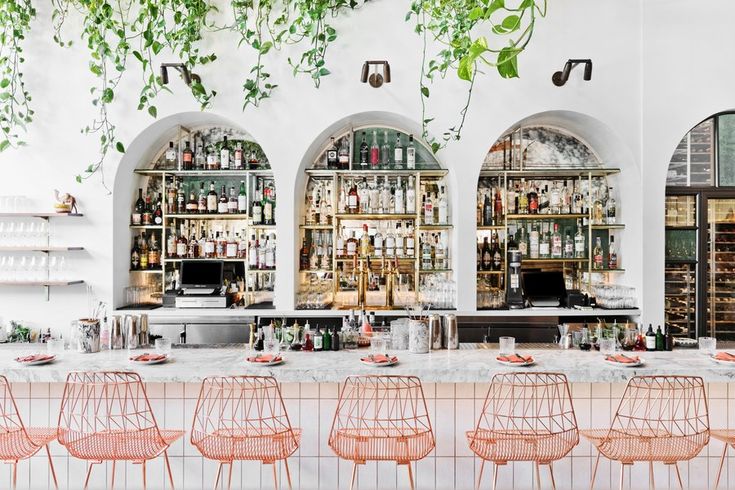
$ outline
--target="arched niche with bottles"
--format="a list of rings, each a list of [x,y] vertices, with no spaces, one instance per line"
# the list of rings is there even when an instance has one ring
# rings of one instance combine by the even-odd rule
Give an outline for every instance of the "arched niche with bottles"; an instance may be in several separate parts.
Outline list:
[[[426,145],[401,128],[377,124],[366,124],[337,131],[322,143],[316,157],[306,169],[305,187],[299,215],[299,268],[296,301],[297,309],[401,309],[416,302],[429,303],[435,308],[450,309],[455,307],[456,288],[453,282],[451,240],[453,226],[446,179],[448,171],[443,168]]]
[[[275,276],[276,229],[274,220],[276,198],[274,177],[268,160],[262,149],[247,132],[218,124],[190,128],[179,126],[166,133],[166,142],[134,169],[137,183],[134,195],[124,197],[130,201],[130,261],[129,280],[124,296],[125,309],[153,308],[165,304],[174,306],[175,291],[180,287],[182,261],[218,260],[224,262],[224,289],[234,305],[272,307]]]
[[[615,177],[621,171],[602,162],[593,148],[579,137],[561,128],[544,125],[515,126],[493,143],[484,161],[478,184],[476,217],[477,227],[477,309],[502,309],[515,306],[524,300],[517,294],[522,286],[523,273],[531,271],[560,271],[563,275],[566,288],[580,290],[597,297],[600,306],[618,307],[631,306],[606,303],[605,285],[610,281],[610,275],[624,272],[618,251],[624,226],[618,218],[618,204],[616,200]],[[518,252],[512,262],[520,257],[520,275],[508,273],[512,249]]]

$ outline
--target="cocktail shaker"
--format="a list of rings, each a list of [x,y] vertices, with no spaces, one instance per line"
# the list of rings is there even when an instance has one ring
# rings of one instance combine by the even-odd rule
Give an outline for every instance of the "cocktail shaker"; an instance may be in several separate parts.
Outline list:
[[[138,336],[139,338],[138,343],[138,347],[149,347],[150,345],[148,314],[141,314],[138,318]]]
[[[112,321],[110,329],[110,350],[118,350],[122,349],[124,344],[123,339],[123,335],[124,317],[117,315],[112,316]]]
[[[443,325],[442,329],[443,333],[443,347],[447,349],[458,349],[459,347],[458,327],[456,315],[452,314],[447,314],[443,316]]]
[[[124,336],[124,342],[125,348],[130,349],[137,349],[139,340],[138,329],[138,317],[134,315],[125,315]]]
[[[433,314],[429,316],[428,322],[430,335],[431,349],[434,350],[438,350],[442,349],[442,331],[441,318],[438,314]]]

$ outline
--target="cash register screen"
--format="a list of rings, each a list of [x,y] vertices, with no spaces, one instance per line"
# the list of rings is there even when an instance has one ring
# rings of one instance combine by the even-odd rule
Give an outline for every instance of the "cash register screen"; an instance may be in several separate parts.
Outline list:
[[[566,286],[562,272],[558,271],[540,271],[538,272],[524,272],[522,275],[522,280],[524,296],[529,299],[533,304],[533,299],[549,299],[551,298],[561,300],[566,297]]]
[[[181,267],[181,276],[180,281],[182,289],[206,288],[210,289],[221,288],[223,280],[223,273],[224,263],[218,260],[192,261],[183,260]]]

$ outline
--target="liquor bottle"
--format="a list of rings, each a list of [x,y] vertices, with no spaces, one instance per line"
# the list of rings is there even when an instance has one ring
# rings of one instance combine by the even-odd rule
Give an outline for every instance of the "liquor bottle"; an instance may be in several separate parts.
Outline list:
[[[325,327],[322,338],[322,350],[325,351],[331,351],[332,349],[332,336],[328,328],[329,327]]]
[[[219,156],[212,145],[209,145],[207,151],[207,156],[206,160],[207,164],[207,170],[219,170]]]
[[[331,224],[331,212],[329,208],[329,202],[331,202],[331,198],[330,191],[327,191],[327,197],[322,199],[319,205],[319,224],[323,225],[327,225]]]
[[[323,335],[318,324],[317,325],[316,330],[314,334],[313,341],[313,349],[315,352],[319,352],[323,350]]]
[[[245,186],[245,181],[241,180],[239,190],[236,201],[236,211],[239,213],[246,213],[247,209],[247,198]]]
[[[375,257],[382,258],[383,256],[383,237],[378,227],[373,237],[373,254]]]
[[[438,224],[448,224],[448,205],[445,191],[444,186],[440,186],[440,192],[437,204],[438,216]]]
[[[599,193],[596,193],[592,208],[592,224],[597,225],[604,224],[604,208]]]
[[[431,198],[431,194],[427,193],[424,197],[424,203],[423,207],[424,211],[424,225],[434,225],[434,215],[433,202]]]
[[[546,259],[551,257],[551,244],[550,235],[548,231],[544,232],[542,226],[542,231],[540,235],[539,250],[539,257],[542,259]]]
[[[233,168],[236,170],[241,170],[245,168],[244,158],[244,154],[242,146],[242,142],[238,142],[235,149],[233,153]]]
[[[227,212],[230,214],[237,214],[238,212],[239,199],[234,186],[230,186],[229,199],[227,205]]]
[[[395,227],[395,231],[394,254],[396,257],[401,258],[405,256],[405,238],[402,231],[402,226],[400,222],[398,222]]]
[[[265,256],[265,269],[275,269],[276,238],[275,233],[271,233],[266,243]],[[328,267],[324,267],[325,269]]]
[[[410,134],[408,144],[406,148],[406,157],[407,169],[416,169],[416,149],[413,134]]]
[[[429,270],[433,269],[432,258],[432,246],[428,236],[424,234],[421,239],[421,270]]]
[[[239,235],[238,246],[238,250],[237,257],[243,259],[247,259],[248,247],[247,237],[246,236],[244,228]],[[202,237],[204,236],[202,233]]]
[[[159,192],[159,196],[153,216],[153,224],[160,226],[163,222],[162,201],[162,194]]]
[[[379,202],[380,200],[380,193],[377,179],[377,175],[375,175],[372,182],[370,183],[368,193],[368,200],[369,198],[368,208],[370,213],[377,213],[380,206]]]
[[[391,148],[390,148],[388,132],[386,129],[383,136],[383,143],[380,148],[381,156],[380,161],[381,159],[381,165],[385,168],[389,168],[391,161]]]
[[[533,189],[529,192],[527,196],[528,200],[528,214],[539,214],[539,204],[538,189]]]
[[[357,255],[358,247],[358,241],[355,237],[355,232],[351,230],[349,237],[346,242],[346,247],[347,257],[353,257]]]
[[[484,237],[481,254],[481,262],[482,270],[492,270],[492,251],[488,240],[488,236]]]
[[[194,170],[204,170],[206,167],[206,156],[201,144],[196,148],[196,152],[194,158]]]
[[[369,204],[369,190],[366,179],[367,178],[363,177],[362,181],[358,187],[358,193],[360,208],[360,213],[365,214],[370,213]]]
[[[575,245],[573,240],[569,232],[567,231],[564,242],[564,258],[574,258],[575,254],[574,249]]]
[[[366,140],[366,135],[365,131],[362,131],[361,136],[361,141],[359,149],[359,156],[360,166],[362,169],[366,169],[369,161],[370,153],[369,147]]]
[[[581,220],[577,219],[577,230],[574,239],[574,254],[575,258],[585,258],[586,252],[586,241],[585,236],[582,230]]]
[[[593,269],[599,270],[604,268],[603,257],[603,252],[601,242],[601,237],[596,237],[596,241],[595,245],[593,249]]]
[[[525,227],[521,226],[518,233],[518,248],[520,252],[522,257],[524,258],[528,257],[529,249],[529,241],[528,234]]]
[[[166,151],[164,156],[165,162],[165,169],[173,169],[177,168],[176,155],[176,151],[174,148],[174,144],[171,140],[169,143],[169,147]],[[182,170],[179,167],[178,170]]]
[[[252,210],[251,208],[252,217],[252,221],[253,225],[257,225],[262,224],[263,218],[262,208],[262,204],[260,200],[256,198],[252,204]]]
[[[397,214],[403,214],[405,211],[404,195],[404,191],[401,180],[401,176],[398,176],[394,195],[394,208],[393,212]]]
[[[558,182],[552,182],[552,186],[550,191],[549,200],[549,210],[551,214],[562,214],[562,201],[561,190]]]
[[[211,230],[210,231],[205,243],[205,258],[214,258],[216,255],[216,248],[215,239]]]
[[[196,238],[196,234],[193,228],[191,234],[189,241],[188,240],[187,258],[193,259],[199,257],[199,244]]]
[[[347,202],[347,209],[348,213],[353,214],[359,214],[359,204],[360,206],[359,198],[357,190],[357,187],[353,179],[351,188],[350,186]]]
[[[554,231],[552,236],[551,245],[551,254],[552,258],[562,258],[563,254],[562,236],[559,230],[558,223],[554,223]]]
[[[331,350],[333,351],[337,351],[341,350],[341,345],[340,332],[338,332],[336,325],[333,329],[332,339],[331,344]]]
[[[526,188],[525,179],[521,179],[519,188],[518,203],[518,214],[528,214],[528,206],[529,204],[528,199],[528,195],[526,192]]]
[[[443,270],[448,269],[448,260],[445,243],[441,233],[436,235],[434,242],[434,265],[435,269]],[[500,264],[501,260],[499,248],[497,251],[497,257],[493,255],[493,265],[495,266],[496,257],[499,271],[501,266]]]
[[[609,186],[608,199],[606,205],[606,210],[607,224],[616,224],[616,202],[613,196],[612,191],[613,193],[613,188]]]
[[[388,227],[384,243],[384,253],[387,258],[395,257],[396,237],[389,225]]]
[[[664,343],[665,347],[664,351],[672,351],[673,349],[674,343],[674,339],[673,335],[671,335],[670,329],[668,325],[665,326]]]
[[[498,271],[502,270],[502,256],[500,247],[499,242],[499,238],[497,232],[493,230],[492,239],[493,244],[492,247],[492,270]]]
[[[493,221],[495,226],[501,225],[503,221],[503,200],[502,200],[500,188],[497,188],[495,192],[494,204],[493,213]]]
[[[258,270],[258,251],[257,253],[258,245],[258,241],[254,233],[252,233],[248,245],[248,265],[251,270]]]
[[[221,185],[221,191],[219,197],[217,208],[217,214],[228,214],[228,201],[225,184]]]
[[[614,240],[614,236],[611,235],[610,238],[608,253],[608,269],[617,269],[618,265],[618,258],[615,244]]]
[[[529,257],[532,259],[538,259],[540,255],[540,238],[538,228],[534,223],[530,234],[529,247]]]
[[[181,214],[186,213],[186,196],[184,187],[184,183],[180,183],[177,190],[176,207],[176,213]]]
[[[161,268],[161,262],[160,249],[154,234],[152,234],[150,240],[148,251],[148,268],[153,270]]]
[[[138,244],[138,240],[137,236],[133,238],[133,244],[131,248],[131,253],[130,270],[140,270],[140,250]]]
[[[193,170],[193,164],[194,154],[190,146],[190,142],[186,140],[184,149],[182,152],[182,160],[183,170]]]
[[[396,142],[394,148],[394,166],[397,170],[403,168],[404,154],[404,149],[401,142],[401,134],[397,132],[396,135]]]
[[[664,334],[662,333],[661,326],[659,325],[656,330],[655,337],[656,351],[665,351],[666,349]]]
[[[340,258],[345,256],[346,255],[345,246],[345,241],[341,233],[338,233],[337,237],[336,246],[336,256]]]
[[[370,147],[370,163],[373,169],[377,169],[380,164],[380,149],[378,145],[377,136],[377,131],[373,129],[372,138],[372,143]]]
[[[177,186],[174,177],[174,180],[167,190],[167,213],[172,214],[176,213]]]
[[[220,168],[223,170],[228,170],[230,167],[230,149],[228,143],[227,136],[224,135],[222,145],[220,151]]]
[[[274,215],[274,211],[275,201],[272,194],[273,190],[271,187],[265,187],[263,195],[263,220],[265,225],[275,225]]]
[[[144,209],[142,216],[142,221],[141,219],[143,225],[151,225],[153,222],[153,212],[151,200],[150,195],[146,195]]]
[[[197,204],[197,209],[199,214],[206,213],[207,211],[207,196],[204,189],[204,183],[201,181]]]
[[[185,225],[181,224],[180,232],[176,242],[176,256],[179,258],[186,258],[188,250],[188,245],[187,240],[185,234]]]
[[[339,168],[342,170],[349,170],[349,163],[350,159],[349,150],[348,138],[346,137],[341,140],[341,143],[338,152]]]
[[[186,213],[198,213],[198,201],[194,192],[193,187],[190,191],[188,200],[186,203]]]
[[[370,254],[370,237],[368,232],[368,228],[367,224],[363,224],[363,230],[362,235],[360,239],[360,256],[364,257],[368,257]]]
[[[139,240],[140,258],[140,270],[147,270],[149,267],[148,256],[149,248],[145,237],[145,233],[141,233]]]
[[[416,191],[414,185],[414,181],[413,176],[409,176],[408,181],[408,185],[405,194],[405,200],[406,208],[405,210],[406,214],[414,214],[416,211]]]
[[[230,234],[228,230],[226,237],[225,256],[227,258],[237,258],[238,244],[235,238],[234,234]]]
[[[483,203],[482,222],[483,226],[492,226],[493,221],[492,214],[492,204],[488,193],[486,193],[484,199]]]
[[[336,169],[339,167],[338,150],[335,142],[335,138],[331,137],[330,141],[330,145],[326,152],[326,164],[327,168],[332,169]]]
[[[645,335],[645,346],[647,351],[656,351],[656,336],[650,323],[648,329]]]
[[[218,198],[217,194],[215,190],[215,186],[214,181],[211,181],[209,191],[207,195],[207,212],[211,214],[216,214],[218,206]]]
[[[138,199],[136,200],[131,218],[131,225],[142,225],[142,217],[145,210],[145,202],[143,198],[142,192],[143,192],[142,188],[139,188],[138,193]]]

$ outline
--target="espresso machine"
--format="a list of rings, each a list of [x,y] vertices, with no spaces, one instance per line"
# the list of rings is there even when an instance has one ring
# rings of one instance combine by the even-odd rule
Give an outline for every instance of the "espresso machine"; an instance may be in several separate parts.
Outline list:
[[[524,301],[521,280],[521,269],[522,255],[520,250],[514,248],[507,251],[507,266],[506,289],[506,303],[509,309],[520,309],[524,308]]]

